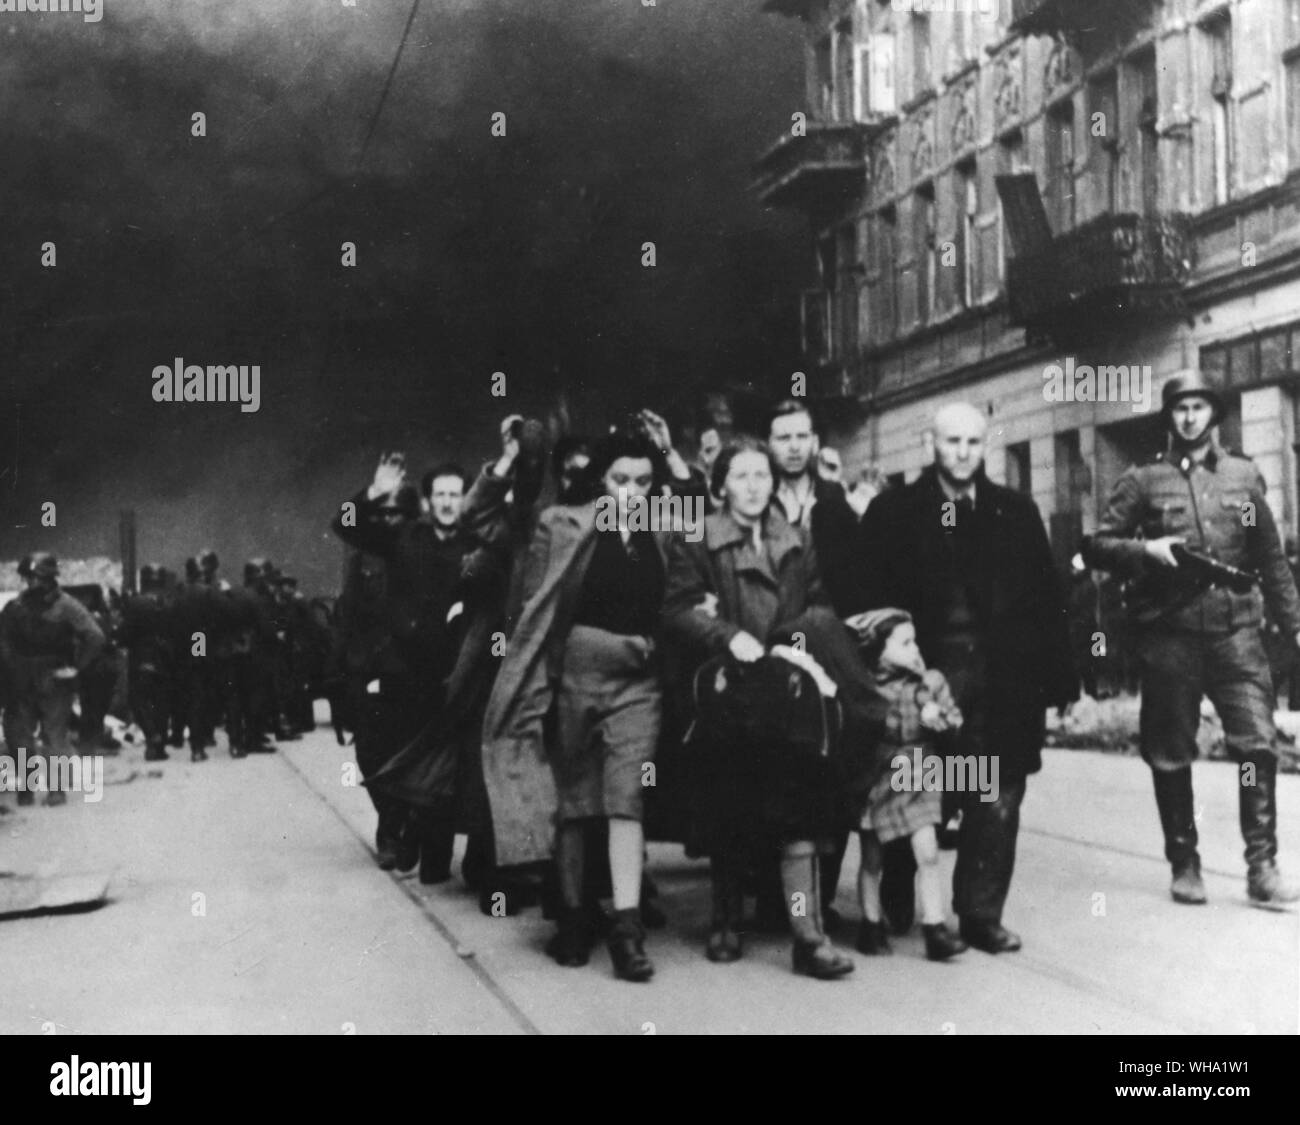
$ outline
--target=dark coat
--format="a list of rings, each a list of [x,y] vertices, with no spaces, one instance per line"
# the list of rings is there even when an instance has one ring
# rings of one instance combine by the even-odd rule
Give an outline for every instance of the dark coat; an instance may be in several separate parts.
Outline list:
[[[725,511],[707,516],[702,541],[692,543],[677,535],[670,544],[663,620],[665,640],[679,648],[682,666],[691,672],[710,657],[725,652],[734,636],[744,630],[765,644],[789,641],[791,632],[806,632],[810,609],[829,617],[815,554],[807,533],[791,525],[775,507],[765,519],[761,551],[755,551],[749,534]],[[829,830],[836,818],[835,799],[840,780],[832,762],[796,757],[788,747],[778,744],[755,746],[725,739],[692,740],[692,840],[713,851],[780,838],[807,839]],[[700,611],[711,595],[717,600],[713,615]],[[680,690],[691,691],[690,683],[680,685]]]
[[[1071,658],[1067,611],[1056,576],[1051,548],[1036,506],[1030,498],[991,482],[981,473],[976,484],[976,572],[972,577],[978,631],[988,662],[985,741],[990,753],[1000,753],[1003,780],[1039,771],[1046,709],[1077,699],[1078,683]],[[894,606],[908,611],[914,619],[919,645],[927,663],[953,680],[954,669],[944,666],[941,655],[954,572],[953,530],[944,518],[946,498],[932,466],[913,484],[884,492],[873,501],[863,518],[859,551],[863,608]]]
[[[765,552],[758,557],[749,546],[749,534],[725,511],[706,516],[702,540],[692,543],[676,535],[669,547],[664,613],[665,636],[692,650],[697,663],[726,649],[735,635],[744,630],[764,642],[775,627],[800,615],[809,607],[827,603],[814,548],[805,532],[793,526],[774,508],[767,516],[763,537]],[[707,616],[697,610],[709,593],[717,597],[716,617]]]
[[[585,574],[595,549],[597,532],[595,504],[555,507],[543,511],[522,570],[523,607],[504,654],[489,699],[483,726],[483,772],[489,798],[499,865],[514,866],[551,858],[558,798],[546,744],[546,719],[557,689],[564,643],[572,626]],[[664,552],[669,532],[654,532],[657,547]]]
[[[846,492],[840,484],[818,478],[815,485],[816,502],[811,513],[812,544],[816,553],[824,588],[831,604],[841,618],[849,616],[860,599],[858,584],[860,574],[855,555],[860,520],[848,501]]]

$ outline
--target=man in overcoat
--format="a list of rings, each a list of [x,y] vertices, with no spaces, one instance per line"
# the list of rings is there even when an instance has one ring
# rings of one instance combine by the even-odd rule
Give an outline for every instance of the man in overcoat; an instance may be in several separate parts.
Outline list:
[[[1028,776],[1040,770],[1046,708],[1066,705],[1078,696],[1078,684],[1071,660],[1067,613],[1042,520],[1032,498],[990,482],[983,468],[987,420],[974,406],[958,402],[941,408],[933,421],[934,463],[912,484],[880,494],[866,511],[861,535],[862,585],[867,608],[898,606],[912,614],[925,663],[943,672],[966,719],[955,754],[965,768],[988,756],[997,757],[999,783],[992,801],[974,785],[947,795],[949,807],[962,812],[954,886],[954,906],[965,941],[991,954],[1020,949],[1020,938],[1000,924],[1013,873],[1020,807]]]

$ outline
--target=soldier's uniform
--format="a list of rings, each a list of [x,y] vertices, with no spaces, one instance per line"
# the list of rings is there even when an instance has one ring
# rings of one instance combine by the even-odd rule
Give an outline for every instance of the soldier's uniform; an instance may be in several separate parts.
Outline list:
[[[1141,753],[1152,769],[1167,855],[1174,871],[1173,895],[1178,901],[1203,902],[1190,767],[1196,755],[1201,699],[1208,695],[1223,722],[1227,752],[1241,765],[1240,816],[1252,898],[1262,902],[1277,896],[1256,892],[1276,879],[1276,783],[1278,748],[1273,716],[1275,697],[1262,635],[1263,603],[1259,589],[1236,589],[1198,577],[1185,565],[1165,567],[1148,557],[1144,541],[1168,537],[1183,538],[1186,547],[1257,576],[1272,612],[1293,638],[1300,629],[1300,600],[1265,493],[1264,480],[1254,463],[1211,442],[1202,460],[1178,453],[1175,446],[1149,464],[1129,469],[1117,483],[1095,536],[1084,547],[1088,563],[1130,577],[1129,606],[1142,685],[1140,725]],[[1171,379],[1164,393],[1166,414],[1183,397],[1203,397],[1222,412],[1217,392],[1197,374]]]
[[[186,715],[193,761],[206,759],[206,748],[215,745],[215,727],[220,707],[220,688],[217,663],[213,655],[213,641],[218,629],[220,592],[205,583],[196,568],[194,578],[177,592],[174,608],[174,624],[176,632],[176,659],[186,699]]]
[[[35,738],[38,722],[46,751],[61,757],[70,753],[69,731],[76,680],[55,675],[62,668],[74,668],[79,674],[97,658],[106,641],[89,610],[57,586],[58,563],[52,555],[41,553],[23,558],[18,573],[30,581],[39,580],[0,611],[0,660],[8,687],[5,715],[5,736],[11,757],[22,748],[30,761],[42,756]],[[51,805],[66,798],[55,790],[55,778],[49,780]],[[32,793],[20,793],[20,803],[31,803]]]
[[[128,652],[128,675],[131,713],[146,738],[146,760],[166,759],[165,744],[169,711],[169,683],[175,656],[176,635],[172,619],[173,605],[164,588],[161,567],[147,565],[141,568],[140,592],[126,598],[120,636]]]

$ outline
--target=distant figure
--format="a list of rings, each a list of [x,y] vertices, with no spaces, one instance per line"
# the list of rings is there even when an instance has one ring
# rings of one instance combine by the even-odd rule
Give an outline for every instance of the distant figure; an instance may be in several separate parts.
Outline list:
[[[29,764],[36,760],[47,760],[50,754],[63,758],[70,753],[69,729],[78,675],[93,663],[105,645],[105,636],[88,610],[58,586],[58,560],[50,553],[39,552],[24,557],[17,570],[27,583],[27,590],[0,610],[0,672],[8,686],[5,725],[6,744],[11,757],[24,750]],[[48,806],[66,803],[66,795],[57,789],[58,778],[47,774]],[[17,803],[29,805],[35,801],[32,791],[19,791]],[[36,742],[39,723],[44,752]]]

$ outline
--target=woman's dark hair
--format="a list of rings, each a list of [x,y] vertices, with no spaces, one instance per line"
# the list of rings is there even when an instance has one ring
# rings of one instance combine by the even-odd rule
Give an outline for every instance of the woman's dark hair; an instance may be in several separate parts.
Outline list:
[[[738,454],[748,452],[761,453],[767,460],[772,476],[774,489],[779,478],[778,467],[766,443],[747,436],[742,436],[728,443],[720,452],[712,468],[710,483],[712,494],[717,497],[724,497],[724,486],[732,462]]]
[[[621,458],[648,459],[651,463],[654,478],[652,488],[656,491],[668,481],[669,473],[665,456],[644,432],[625,427],[613,431],[595,444],[588,470],[591,482],[599,482],[614,462]]]

